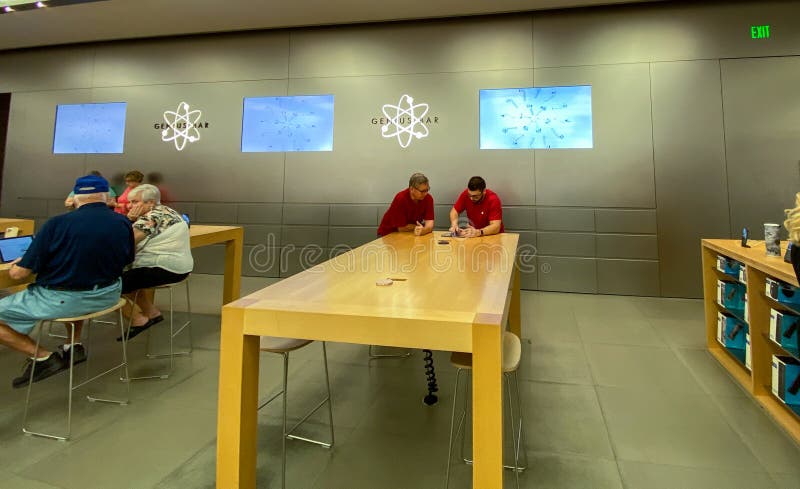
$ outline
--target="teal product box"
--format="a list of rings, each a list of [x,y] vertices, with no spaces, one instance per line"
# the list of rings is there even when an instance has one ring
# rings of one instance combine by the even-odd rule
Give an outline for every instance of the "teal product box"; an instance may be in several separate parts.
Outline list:
[[[717,255],[717,270],[736,279],[740,279],[740,274],[745,268],[743,264],[731,258],[721,255]]]
[[[734,311],[740,311],[743,318],[744,314],[746,286],[740,283],[718,280],[717,287],[717,301],[719,304],[727,309]]]
[[[800,357],[800,316],[795,315],[778,311],[771,308],[770,315],[770,338],[771,340],[796,357]]]
[[[717,341],[722,345],[735,357],[742,363],[746,365],[747,348],[747,342],[746,338],[749,332],[748,325],[733,317],[722,312],[718,312],[717,337]]]
[[[772,360],[772,393],[796,412],[800,412],[800,361],[791,357],[773,355]]]
[[[766,280],[765,290],[765,294],[769,297],[781,303],[784,303],[792,307],[796,307],[800,306],[800,292],[796,287],[768,277]]]

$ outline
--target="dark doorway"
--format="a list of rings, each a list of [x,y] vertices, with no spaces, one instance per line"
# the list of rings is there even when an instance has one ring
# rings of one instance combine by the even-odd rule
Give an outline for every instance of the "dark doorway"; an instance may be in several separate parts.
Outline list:
[[[0,93],[0,198],[2,194],[2,182],[4,170],[4,161],[6,146],[7,131],[10,111],[10,105],[11,93]]]

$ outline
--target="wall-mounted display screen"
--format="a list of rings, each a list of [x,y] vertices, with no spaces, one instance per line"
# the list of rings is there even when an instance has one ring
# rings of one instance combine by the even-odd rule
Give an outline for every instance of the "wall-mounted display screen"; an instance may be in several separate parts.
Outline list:
[[[591,86],[551,86],[542,87],[495,89],[480,90],[480,149],[544,149],[567,148],[593,148]]]
[[[307,95],[305,96],[286,96],[245,98],[243,110],[241,152],[333,151],[334,95]]]
[[[115,102],[113,103],[97,103],[58,105],[56,111],[53,152],[57,154],[112,153],[123,153],[127,102]]]

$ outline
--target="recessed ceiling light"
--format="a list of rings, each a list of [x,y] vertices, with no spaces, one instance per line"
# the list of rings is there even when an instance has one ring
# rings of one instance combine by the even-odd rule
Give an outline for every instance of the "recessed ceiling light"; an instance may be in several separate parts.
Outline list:
[[[9,6],[5,6],[3,10],[7,13],[10,12],[14,11],[14,9]]]
[[[42,1],[37,1],[36,3],[36,7],[38,8],[42,8],[46,6]]]

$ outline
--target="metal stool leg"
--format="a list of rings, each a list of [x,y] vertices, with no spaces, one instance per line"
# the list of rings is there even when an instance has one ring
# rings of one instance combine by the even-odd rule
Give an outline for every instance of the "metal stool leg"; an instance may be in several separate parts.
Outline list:
[[[516,434],[513,405],[512,398],[510,380],[508,374],[504,374],[504,378],[505,382],[509,406],[510,429],[512,437],[512,445],[514,452],[514,464],[513,469],[515,476],[517,489],[519,489],[519,485],[518,456],[518,448]]]
[[[121,307],[118,311],[120,331],[122,336],[121,346],[122,354],[122,363],[121,363],[98,374],[88,379],[89,374],[88,355],[87,353],[87,380],[74,387],[76,388],[114,371],[121,368],[124,370],[125,378],[128,378],[127,346],[127,342],[124,329],[124,321]],[[130,382],[126,382],[126,396],[124,400],[102,398],[91,395],[86,396],[90,402],[102,402],[122,405],[126,405],[130,403]],[[103,324],[115,324],[114,322],[106,321],[102,321]],[[89,334],[91,331],[91,327],[89,327]],[[91,326],[91,320],[88,326]]]
[[[287,403],[288,397],[287,393],[288,381],[288,367],[289,357],[288,353],[283,353],[284,362],[283,375],[283,390],[282,407],[283,411],[282,422],[282,474],[281,485],[282,489],[285,489],[286,485],[286,442],[288,433],[287,432]]]
[[[449,442],[448,449],[448,455],[446,471],[445,489],[448,489],[450,472],[452,459],[452,453],[454,437],[455,419],[456,413],[457,397],[459,386],[459,382],[462,371],[462,369],[457,369],[457,373],[453,396],[453,401],[451,417]],[[459,422],[459,432],[464,418],[465,412],[462,412]]]
[[[524,438],[523,416],[522,401],[520,396],[518,375],[517,370],[513,372],[514,377],[515,393],[516,393],[519,416],[518,446],[516,448],[517,452],[522,450],[524,458],[524,465],[520,466],[517,462],[518,470],[521,472],[528,468],[528,461],[527,450],[525,449]]]
[[[187,356],[191,355],[193,348],[192,321],[188,279],[187,277],[184,282],[186,289],[187,310],[188,320],[183,323],[177,330],[174,330],[173,323],[174,318],[173,315],[174,310],[173,303],[173,289],[169,286],[170,298],[170,331],[171,339],[175,338],[188,327],[189,333],[189,346],[188,350],[182,351],[173,351],[172,339],[169,353],[159,354],[150,353],[149,346],[149,336],[148,341],[147,358],[162,358],[178,356]]]

